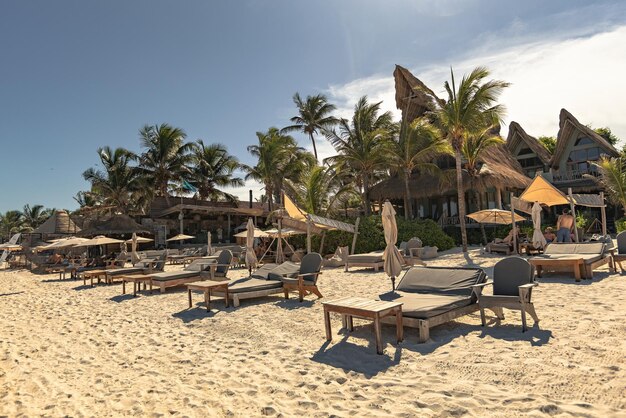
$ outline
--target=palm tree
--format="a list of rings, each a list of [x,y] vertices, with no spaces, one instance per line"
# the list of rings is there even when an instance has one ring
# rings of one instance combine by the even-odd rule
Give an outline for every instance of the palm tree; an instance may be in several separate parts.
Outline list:
[[[462,148],[466,139],[473,134],[490,129],[496,129],[501,123],[505,113],[504,105],[494,104],[504,89],[510,84],[499,80],[483,81],[491,74],[485,67],[477,67],[470,74],[463,77],[457,89],[453,72],[451,69],[451,82],[445,81],[444,86],[448,96],[447,100],[443,101],[433,95],[431,91],[424,90],[425,94],[432,96],[436,108],[433,112],[434,122],[450,143],[454,152],[456,167],[456,177],[459,214],[463,251],[467,253],[467,235],[465,218],[466,214],[464,186],[462,177],[463,165]]]
[[[91,191],[89,195],[103,207],[117,212],[126,213],[136,208],[136,203],[139,199],[139,195],[144,194],[146,189],[140,175],[140,171],[135,167],[131,166],[131,162],[136,161],[138,157],[133,153],[123,148],[113,149],[107,146],[97,150],[104,172],[91,167],[83,173],[83,178],[91,184]]]
[[[322,216],[326,216],[334,213],[344,205],[348,199],[356,194],[354,187],[350,184],[343,184],[340,177],[332,168],[316,165],[312,165],[305,170],[297,181],[287,181],[287,187],[298,205],[306,212]]]
[[[185,143],[186,133],[181,129],[165,124],[151,126],[146,124],[140,131],[141,145],[146,149],[139,159],[141,170],[157,196],[169,197],[168,187],[172,181],[181,179],[184,175],[188,175],[190,171],[188,167],[192,160],[191,152],[195,146],[191,143]]]
[[[5,237],[9,240],[11,235],[22,230],[23,222],[22,212],[15,210],[10,210],[0,215],[0,236]]]
[[[239,162],[236,157],[228,154],[226,147],[221,144],[211,144],[207,145],[199,138],[193,151],[193,167],[191,168],[190,183],[198,189],[198,194],[200,199],[205,200],[210,199],[214,200],[225,199],[229,201],[235,201],[236,197],[219,189],[222,187],[235,187],[244,185],[244,181],[238,177],[233,177],[233,174],[240,166]]]
[[[327,97],[321,94],[313,96],[308,96],[304,102],[297,92],[293,97],[293,101],[298,109],[298,115],[291,118],[290,120],[293,124],[282,129],[283,132],[300,131],[309,136],[313,147],[315,159],[318,160],[318,156],[315,139],[315,135],[319,133],[324,133],[332,128],[338,123],[338,119],[330,114],[337,108],[328,102]]]
[[[611,203],[621,206],[623,211],[626,213],[626,163],[622,158],[618,157],[613,158],[602,156],[599,160],[590,162],[597,170],[600,176],[587,175],[596,180],[606,193],[608,198]]]
[[[409,219],[413,217],[413,212],[411,202],[411,197],[409,183],[412,173],[417,170],[420,172],[436,175],[440,174],[440,170],[434,161],[435,157],[444,154],[450,153],[450,148],[448,142],[442,137],[440,132],[424,117],[415,119],[411,124],[401,126],[399,137],[392,142],[390,149],[390,160],[393,167],[392,171],[396,172],[402,176],[405,188],[404,198],[405,208],[405,218]]]
[[[32,231],[42,224],[50,215],[49,210],[44,209],[44,205],[33,205],[32,207],[28,204],[26,204],[21,212],[23,221],[23,226],[27,229]]]
[[[384,174],[388,164],[388,156],[392,139],[397,130],[397,126],[393,123],[391,112],[385,112],[379,115],[381,102],[372,104],[368,103],[367,96],[362,96],[357,103],[352,120],[341,119],[339,123],[339,132],[333,131],[327,133],[328,138],[339,155],[326,159],[333,165],[337,171],[351,173],[355,178],[355,183],[362,191],[362,201],[366,215],[370,214],[369,192],[370,186]]]
[[[284,134],[273,126],[266,132],[257,132],[258,145],[247,146],[248,151],[257,158],[257,164],[253,166],[243,165],[242,167],[247,173],[245,178],[256,180],[264,184],[265,193],[268,197],[268,207],[271,212],[275,200],[280,201],[280,197],[283,191],[284,180],[297,180],[306,167],[314,163],[314,156],[298,146],[294,138]]]

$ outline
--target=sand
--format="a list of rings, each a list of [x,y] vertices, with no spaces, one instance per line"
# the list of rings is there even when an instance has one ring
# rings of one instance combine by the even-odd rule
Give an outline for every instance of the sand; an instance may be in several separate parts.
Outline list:
[[[13,416],[243,416],[399,416],[403,417],[454,416],[626,416],[626,277],[601,269],[594,280],[577,283],[566,275],[546,277],[535,291],[534,300],[541,324],[522,334],[519,312],[505,311],[506,319],[498,326],[492,318],[487,328],[481,328],[479,315],[470,315],[432,330],[430,342],[418,345],[416,330],[405,328],[405,341],[399,345],[394,342],[395,328],[386,325],[383,330],[385,355],[376,355],[371,323],[355,320],[355,331],[348,336],[340,330],[340,317],[333,317],[333,342],[326,345],[321,302],[310,295],[304,303],[276,296],[242,303],[241,307],[225,309],[220,299],[213,304],[211,314],[203,310],[201,294],[195,295],[195,308],[188,310],[186,292],[174,289],[162,295],[121,296],[121,284],[84,287],[80,281],[59,281],[57,275],[34,275],[24,270],[0,272],[0,415]],[[329,269],[320,277],[319,286],[326,300],[345,295],[374,296],[391,288],[385,274],[356,269],[346,274],[342,269]],[[456,249],[431,261],[430,265],[479,265],[489,272],[499,256],[481,255],[475,248],[466,259]],[[234,278],[247,274],[242,268],[231,273]]]

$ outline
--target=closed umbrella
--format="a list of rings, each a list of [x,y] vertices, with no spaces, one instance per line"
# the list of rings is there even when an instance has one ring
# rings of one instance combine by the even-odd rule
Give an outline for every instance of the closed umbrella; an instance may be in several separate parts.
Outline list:
[[[541,218],[542,208],[539,202],[535,202],[532,208],[532,214],[533,226],[534,228],[532,242],[534,247],[538,249],[543,248],[548,244],[541,230]]]
[[[396,245],[398,235],[396,221],[395,217],[396,213],[389,201],[386,201],[383,206],[382,215],[382,220],[385,240],[387,244],[383,254],[385,273],[391,278],[392,284],[392,289],[395,290],[395,279],[400,273],[402,269],[403,259]]]
[[[138,238],[135,232],[132,234],[131,245],[131,262],[134,266],[140,259],[139,255],[137,254],[137,250]]]
[[[213,251],[211,243],[212,238],[211,236],[211,232],[209,231],[207,231],[207,255],[210,256],[213,254]]]
[[[249,270],[250,276],[252,270],[258,263],[256,255],[254,250],[255,227],[251,217],[250,219],[249,217],[247,225],[246,250],[245,260]]]

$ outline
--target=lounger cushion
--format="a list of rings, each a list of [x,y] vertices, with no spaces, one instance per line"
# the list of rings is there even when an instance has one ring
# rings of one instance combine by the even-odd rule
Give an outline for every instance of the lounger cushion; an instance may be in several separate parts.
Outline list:
[[[199,276],[199,272],[195,271],[189,271],[181,270],[183,271],[165,272],[157,273],[150,276],[153,281],[167,281],[195,277]]]
[[[255,278],[264,280],[268,280],[270,272],[277,267],[278,267],[278,265],[274,263],[268,263],[259,268],[252,273],[252,277]]]
[[[376,251],[372,252],[363,254],[354,254],[348,256],[348,263],[376,263],[383,262],[383,251]]]
[[[597,254],[551,254],[553,255],[548,255],[533,257],[533,259],[562,260],[566,260],[583,259],[584,264],[590,264],[601,259],[603,255]]]
[[[563,254],[574,255],[591,254],[600,255],[604,252],[605,244],[602,242],[592,242],[588,243],[552,243],[546,247],[544,254],[549,255]]]
[[[143,272],[144,268],[142,267],[129,267],[127,268],[123,268],[107,270],[107,276],[115,276],[134,273]]]
[[[282,282],[275,280],[268,280],[253,278],[243,278],[241,279],[235,280],[229,283],[229,288],[228,286],[229,293],[242,293],[249,292],[272,289],[278,289],[282,288]]]
[[[273,280],[280,281],[284,277],[295,277],[299,273],[300,269],[300,265],[296,263],[288,261],[281,264],[268,273],[268,279]]]
[[[471,286],[477,284],[482,283],[486,281],[486,275],[482,269],[468,268],[428,267],[415,266],[409,269],[398,284],[397,288],[399,291],[423,294],[436,294],[453,295],[467,297],[471,297],[473,292]]]
[[[471,305],[474,301],[468,296],[449,294],[418,294],[410,292],[397,291],[380,295],[380,300],[399,302],[403,303],[402,308],[403,316],[420,319],[427,319],[447,312],[455,309]]]

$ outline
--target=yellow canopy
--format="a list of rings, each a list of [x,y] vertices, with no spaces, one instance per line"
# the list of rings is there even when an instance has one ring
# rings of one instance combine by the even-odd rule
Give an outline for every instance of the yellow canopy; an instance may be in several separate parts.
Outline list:
[[[563,192],[560,191],[540,175],[538,174],[524,192],[520,195],[520,199],[530,203],[537,202],[548,206],[563,205],[569,204],[570,202]]]

